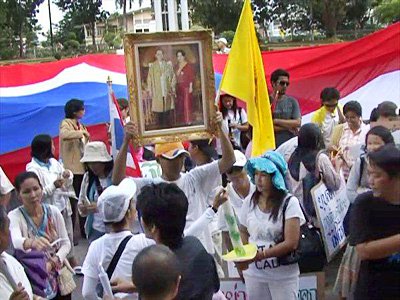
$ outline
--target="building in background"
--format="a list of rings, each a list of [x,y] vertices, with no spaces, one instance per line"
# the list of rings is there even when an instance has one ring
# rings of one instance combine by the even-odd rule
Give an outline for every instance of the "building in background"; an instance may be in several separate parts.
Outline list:
[[[127,12],[126,23],[127,21],[127,32],[132,33],[145,33],[161,31],[166,31],[189,30],[189,17],[187,0],[159,0],[157,1],[153,1],[153,6],[151,5],[151,1],[143,1],[141,6],[137,8]],[[107,45],[104,38],[106,33],[111,32],[117,34],[124,31],[124,15],[120,14],[113,14],[104,22],[96,22],[95,26],[96,36],[95,34],[96,45],[101,46]],[[85,42],[86,46],[92,45],[92,40],[91,29],[88,25],[84,25]]]

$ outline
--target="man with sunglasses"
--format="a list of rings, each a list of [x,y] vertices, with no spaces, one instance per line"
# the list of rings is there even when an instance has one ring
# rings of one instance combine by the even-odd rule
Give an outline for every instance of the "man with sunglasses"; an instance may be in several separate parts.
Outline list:
[[[340,98],[340,93],[336,88],[332,87],[328,87],[323,89],[320,95],[321,101],[321,108],[316,111],[313,115],[311,121],[319,126],[323,135],[324,142],[326,146],[330,145],[335,126],[345,122],[341,107],[337,104]]]
[[[271,83],[273,88],[273,92],[270,96],[271,105],[271,109],[273,117],[276,147],[278,147],[285,142],[297,135],[297,131],[301,125],[301,111],[297,100],[292,97],[286,95],[286,91],[289,85],[289,73],[282,69],[276,69],[271,75]]]

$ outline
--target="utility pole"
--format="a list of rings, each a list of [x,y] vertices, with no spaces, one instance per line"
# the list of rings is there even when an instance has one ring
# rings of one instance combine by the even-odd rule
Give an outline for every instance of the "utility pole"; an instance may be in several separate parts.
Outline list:
[[[50,4],[51,6],[51,2],[52,1],[48,0],[48,8],[49,14],[50,30],[50,36],[52,51],[54,54],[54,48],[53,37],[52,24],[51,13],[51,9]]]

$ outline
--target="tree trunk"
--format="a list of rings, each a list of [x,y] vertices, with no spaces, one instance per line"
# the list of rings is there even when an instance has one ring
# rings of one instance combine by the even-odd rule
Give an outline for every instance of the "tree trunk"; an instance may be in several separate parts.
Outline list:
[[[23,25],[22,21],[19,28],[19,57],[22,58],[23,58],[23,36],[22,31]]]
[[[336,35],[337,20],[335,11],[331,5],[329,0],[325,0],[324,2],[324,6],[323,19],[328,38],[335,37]]]
[[[94,47],[95,49],[96,47],[96,38],[95,25],[95,21],[92,21],[91,25],[90,23],[92,30],[92,44]]]
[[[128,18],[126,8],[127,4],[127,2],[126,4],[127,0],[124,0],[123,5],[123,14],[124,26],[126,34],[128,31],[128,23],[127,16]]]

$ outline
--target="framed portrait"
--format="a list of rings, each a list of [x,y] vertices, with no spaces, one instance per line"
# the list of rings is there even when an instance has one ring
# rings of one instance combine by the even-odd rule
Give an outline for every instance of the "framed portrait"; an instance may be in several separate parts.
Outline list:
[[[212,39],[211,32],[207,30],[201,31],[179,32],[164,32],[145,34],[126,34],[124,40],[125,57],[128,91],[130,104],[131,120],[137,125],[139,140],[140,145],[209,138],[214,134],[216,129],[213,121],[215,116],[214,99],[215,95],[214,74],[212,62]]]

